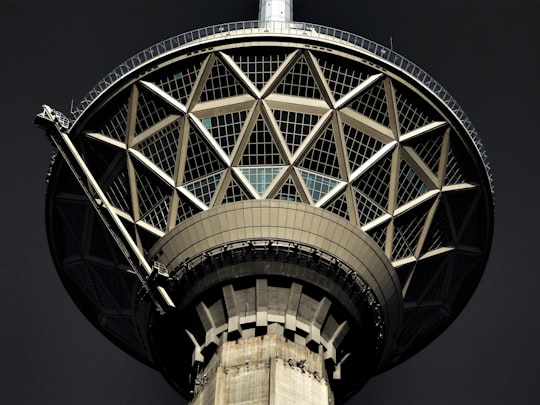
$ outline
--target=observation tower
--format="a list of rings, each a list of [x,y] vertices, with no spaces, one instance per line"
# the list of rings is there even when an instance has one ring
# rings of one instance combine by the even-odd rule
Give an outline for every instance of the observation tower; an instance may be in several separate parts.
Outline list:
[[[121,349],[161,373],[180,394],[195,404],[322,404],[344,402],[374,376],[402,362],[434,340],[461,312],[478,284],[490,250],[493,228],[493,187],[486,154],[474,127],[455,100],[427,73],[402,56],[365,38],[329,27],[292,21],[292,0],[260,0],[259,20],[220,24],[172,37],[141,52],[112,71],[66,116],[46,105],[34,121],[45,130],[56,148],[47,178],[46,216],[49,245],[57,271],[71,297],[90,322]]]

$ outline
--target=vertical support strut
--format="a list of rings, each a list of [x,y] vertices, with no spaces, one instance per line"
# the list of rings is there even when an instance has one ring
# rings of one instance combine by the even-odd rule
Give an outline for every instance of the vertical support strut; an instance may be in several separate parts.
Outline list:
[[[48,135],[64,159],[95,211],[102,221],[113,239],[121,251],[130,266],[135,272],[147,294],[151,297],[158,311],[163,314],[166,307],[174,307],[174,303],[163,287],[156,285],[151,285],[153,281],[163,274],[163,270],[159,268],[153,269],[138,248],[135,242],[114,210],[103,191],[69,137],[67,132],[69,128],[69,121],[60,113],[45,105],[43,112],[37,115],[34,122],[39,126],[47,131]],[[152,289],[156,289],[161,298],[160,300]],[[162,303],[166,304],[165,308]]]

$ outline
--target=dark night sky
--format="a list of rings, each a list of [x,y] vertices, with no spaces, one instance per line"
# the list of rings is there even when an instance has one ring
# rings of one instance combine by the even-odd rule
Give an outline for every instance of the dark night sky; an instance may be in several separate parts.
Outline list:
[[[467,308],[443,336],[406,363],[372,380],[350,404],[532,404],[538,401],[538,369],[540,358],[540,307],[536,292],[540,285],[539,263],[532,258],[539,242],[537,155],[539,141],[540,33],[536,0],[330,0],[296,0],[295,19],[337,27],[388,45],[392,35],[394,48],[433,75],[462,105],[482,135],[493,169],[497,196],[495,240],[485,276]],[[182,402],[158,373],[131,359],[98,333],[77,310],[60,284],[50,258],[44,227],[45,178],[51,147],[42,132],[31,123],[43,102],[68,112],[71,99],[80,99],[102,76],[128,57],[158,41],[187,30],[223,22],[257,18],[258,0],[132,1],[3,0],[0,16],[2,122],[1,201],[0,246],[4,260],[1,279],[0,332],[2,355],[0,383],[0,404],[177,404]]]

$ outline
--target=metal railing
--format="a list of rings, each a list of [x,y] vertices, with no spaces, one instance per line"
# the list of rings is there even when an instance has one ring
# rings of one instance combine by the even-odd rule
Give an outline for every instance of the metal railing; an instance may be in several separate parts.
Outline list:
[[[152,46],[140,52],[124,62],[117,67],[96,84],[71,112],[75,121],[92,102],[110,86],[118,80],[150,60],[192,45],[215,39],[237,36],[262,35],[279,35],[303,38],[309,37],[358,47],[406,72],[421,83],[434,94],[441,99],[460,121],[472,139],[485,166],[492,193],[493,183],[487,153],[477,132],[472,123],[455,99],[434,79],[425,71],[403,56],[375,42],[361,36],[334,28],[311,23],[289,22],[240,21],[221,24],[198,29],[174,36]]]

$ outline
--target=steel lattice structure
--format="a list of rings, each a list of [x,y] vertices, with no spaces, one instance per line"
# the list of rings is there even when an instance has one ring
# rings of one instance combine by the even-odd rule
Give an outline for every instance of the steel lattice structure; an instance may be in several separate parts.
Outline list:
[[[52,164],[47,201],[49,240],[59,274],[80,308],[103,333],[141,361],[161,369],[178,390],[188,396],[187,370],[196,363],[206,364],[217,340],[256,336],[260,323],[256,297],[262,289],[279,297],[264,324],[265,330],[280,330],[297,343],[321,345],[331,362],[329,373],[346,384],[336,392],[337,399],[346,398],[371,375],[396,365],[425,346],[448,326],[466,304],[481,276],[490,249],[493,221],[492,187],[485,154],[469,121],[441,90],[438,94],[412,74],[416,67],[403,68],[379,48],[363,47],[341,39],[343,33],[336,31],[334,37],[317,26],[297,23],[234,25],[199,38],[149,55],[84,100],[73,121],[60,121],[62,115],[48,108],[39,118],[63,154]],[[169,339],[153,335],[150,325],[194,346],[188,362],[177,369],[167,362]],[[367,336],[357,356],[370,358],[362,377],[341,375],[348,354],[363,335]],[[281,262],[295,277],[285,286],[275,273],[241,269],[245,262]],[[297,265],[314,271],[348,293],[352,303],[334,294],[327,298]],[[173,318],[190,332],[182,338],[154,314],[154,304],[164,313],[169,305],[185,312]],[[298,304],[294,327],[287,323],[288,308],[278,310],[280,300],[291,300],[298,288],[308,290]],[[323,305],[327,299],[338,309],[319,322],[317,313],[306,309]],[[205,298],[192,274],[205,275],[212,298]],[[245,314],[234,317],[230,302],[246,301]],[[240,276],[217,276],[219,269],[238,269]],[[234,277],[253,279],[253,284],[238,284]],[[369,263],[376,257],[380,270],[371,270]],[[355,304],[362,315],[355,321]]]

